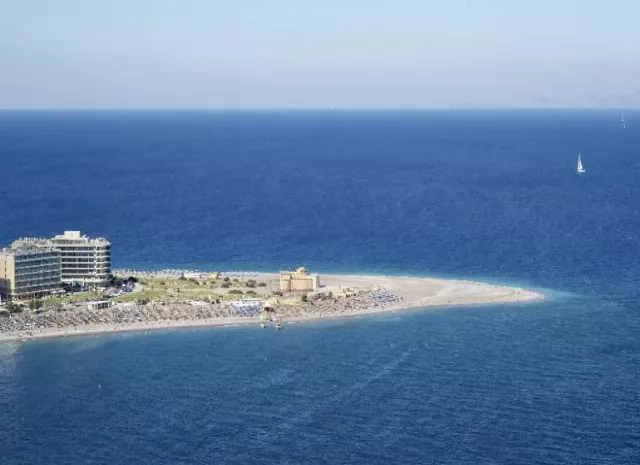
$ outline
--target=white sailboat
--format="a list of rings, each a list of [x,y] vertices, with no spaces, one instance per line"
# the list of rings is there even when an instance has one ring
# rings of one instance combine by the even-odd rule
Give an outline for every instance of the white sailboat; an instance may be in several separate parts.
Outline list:
[[[624,113],[621,113],[621,119],[622,129],[625,129],[626,127],[626,122],[624,118]]]
[[[585,169],[583,167],[581,159],[581,155],[579,154],[578,158],[577,167],[577,173],[582,174],[580,173],[585,173]]]

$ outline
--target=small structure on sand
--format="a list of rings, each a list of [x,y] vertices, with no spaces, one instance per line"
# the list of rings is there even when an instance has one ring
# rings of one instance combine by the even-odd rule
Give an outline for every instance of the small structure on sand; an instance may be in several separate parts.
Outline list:
[[[263,304],[262,308],[264,313],[274,313],[275,311],[275,306],[278,302],[276,300],[272,299],[267,299]]]
[[[356,291],[352,289],[347,287],[343,288],[344,287],[339,287],[331,292],[335,298],[345,298],[354,297],[358,294],[357,293]]]
[[[266,328],[269,323],[273,321],[273,315],[275,314],[275,310],[274,303],[268,300],[264,302],[262,308],[262,312],[260,316],[261,324],[261,328]]]
[[[110,301],[92,301],[87,304],[87,305],[88,310],[97,310],[106,309],[110,308],[114,304]]]

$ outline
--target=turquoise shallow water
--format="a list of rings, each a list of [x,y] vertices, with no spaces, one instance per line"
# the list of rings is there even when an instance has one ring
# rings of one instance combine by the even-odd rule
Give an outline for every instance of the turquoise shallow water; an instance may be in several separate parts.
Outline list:
[[[50,234],[71,228],[108,236],[114,243],[114,266],[270,270],[302,263],[321,271],[438,276],[492,280],[550,290],[551,299],[537,304],[414,311],[354,319],[291,325],[281,332],[242,327],[111,335],[0,346],[0,449],[4,463],[337,463],[636,464],[640,459],[640,423],[637,392],[640,385],[639,247],[640,189],[637,183],[640,147],[640,114],[625,112],[627,131],[620,131],[617,113],[602,112],[88,113],[0,113],[1,212],[0,244],[21,235]],[[574,173],[577,152],[581,150],[587,174],[579,177]]]

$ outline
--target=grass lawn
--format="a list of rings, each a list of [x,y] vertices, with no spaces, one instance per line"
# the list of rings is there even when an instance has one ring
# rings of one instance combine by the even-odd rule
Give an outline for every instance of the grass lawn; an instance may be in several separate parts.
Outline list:
[[[267,287],[247,288],[245,281],[232,282],[230,288],[224,289],[220,287],[222,280],[200,284],[196,282],[174,278],[148,278],[139,280],[144,289],[140,292],[126,294],[109,300],[116,302],[131,302],[143,299],[148,299],[152,301],[178,301],[211,299],[230,300],[236,300],[246,298],[261,298],[263,293],[267,292]],[[102,293],[90,292],[83,292],[71,296],[55,297],[44,300],[44,305],[51,305],[86,301],[92,299],[103,299]],[[243,294],[228,294],[228,291],[233,289],[242,290]]]
[[[90,299],[102,298],[102,293],[94,292],[86,292],[78,293],[68,296],[54,297],[43,300],[44,305],[53,305],[57,304],[79,302],[86,301]]]

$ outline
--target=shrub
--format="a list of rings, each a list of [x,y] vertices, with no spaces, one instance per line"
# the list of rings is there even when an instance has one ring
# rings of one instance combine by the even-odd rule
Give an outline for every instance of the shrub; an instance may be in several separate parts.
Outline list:
[[[148,298],[141,298],[136,301],[137,304],[142,306],[146,305],[150,303],[150,299]]]
[[[246,281],[246,287],[253,288],[255,288],[257,286],[257,282],[254,280],[250,280]]]
[[[12,302],[8,302],[6,305],[7,310],[11,313],[19,313],[23,311],[22,306]]]
[[[30,310],[36,310],[43,306],[43,302],[40,300],[30,300],[28,306]]]
[[[223,280],[223,281],[228,282],[230,281],[230,278],[229,277],[225,277]]]
[[[187,280],[187,278],[183,276],[180,276],[178,279],[178,280],[185,281]]]
[[[227,288],[231,287],[231,284],[227,281],[226,281],[221,284],[222,289],[223,288]]]
[[[259,287],[266,287],[267,285],[267,283],[265,282],[261,282],[256,285]]]
[[[307,302],[308,300],[308,295],[306,294],[302,294],[301,297],[301,301],[303,302]]]
[[[240,295],[244,292],[238,289],[233,289],[228,292],[230,294]]]

